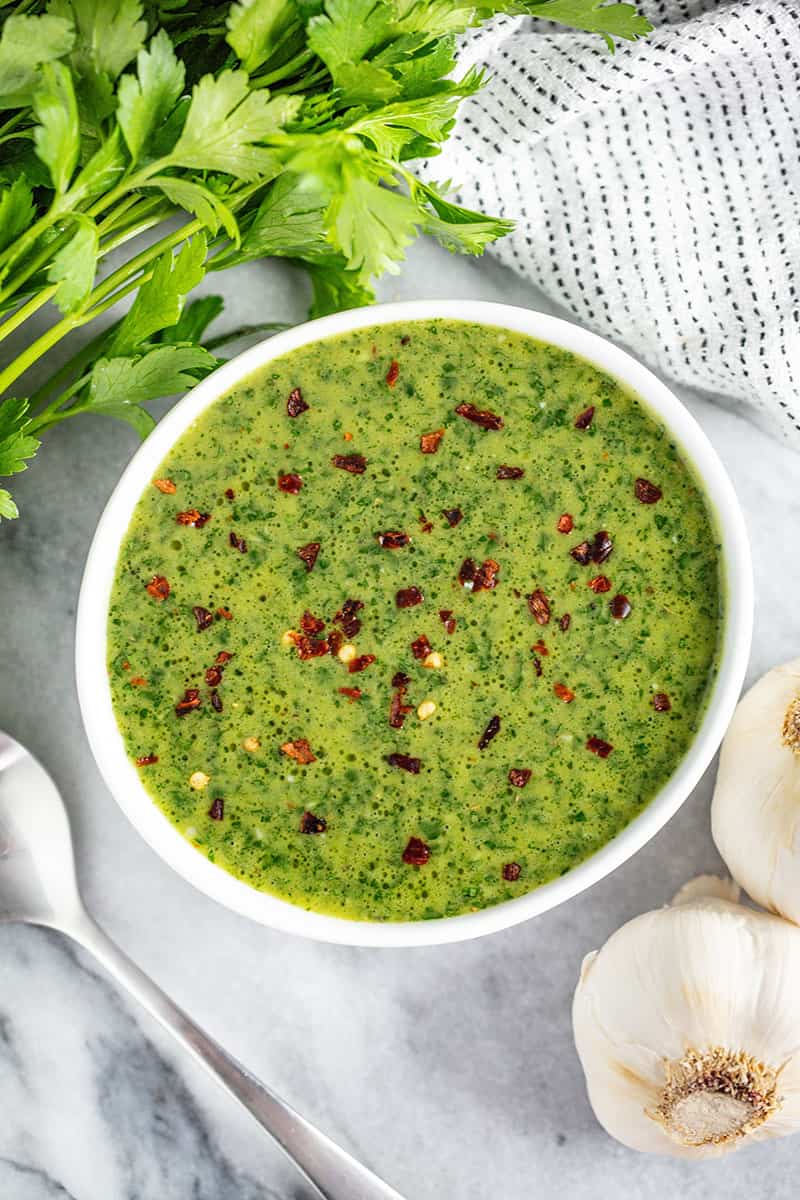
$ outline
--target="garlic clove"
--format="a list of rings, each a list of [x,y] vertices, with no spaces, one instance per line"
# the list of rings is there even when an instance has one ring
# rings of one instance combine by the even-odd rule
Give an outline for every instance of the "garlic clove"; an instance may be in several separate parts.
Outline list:
[[[756,683],[741,700],[723,743],[712,806],[712,833],[718,849],[733,877],[757,903],[800,924],[800,658],[771,670]]]
[[[741,888],[731,879],[708,874],[699,876],[689,881],[680,888],[671,901],[672,906],[688,902],[710,898],[722,899],[735,903],[740,899]]]
[[[601,1124],[619,1141],[641,1151],[694,1158],[722,1155],[746,1143],[800,1130],[800,1026],[796,998],[800,984],[800,930],[778,918],[706,894],[642,915],[618,930],[599,951],[585,957],[573,1004],[573,1024],[577,1050],[585,1073],[590,1102]]]

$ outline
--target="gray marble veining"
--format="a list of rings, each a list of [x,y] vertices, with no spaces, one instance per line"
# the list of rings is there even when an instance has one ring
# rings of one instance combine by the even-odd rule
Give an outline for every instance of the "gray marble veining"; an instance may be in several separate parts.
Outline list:
[[[631,915],[664,902],[692,873],[719,867],[707,824],[711,773],[668,826],[633,860],[583,896],[532,922],[488,939],[450,947],[388,952],[316,945],[265,930],[214,905],[169,871],[131,829],[97,776],[81,730],[73,684],[72,656],[75,603],[82,565],[97,517],[136,441],[122,426],[83,420],[55,431],[39,462],[16,486],[24,520],[0,526],[0,725],[29,745],[53,773],[69,805],[75,829],[81,883],[87,900],[114,937],[222,1043],[412,1200],[588,1200],[597,1196],[697,1200],[715,1191],[739,1200],[780,1200],[793,1195],[800,1140],[786,1139],[704,1166],[635,1156],[607,1138],[590,1113],[571,1039],[569,1005],[581,958]],[[75,950],[54,934],[5,927],[0,932],[0,1192],[1,1200],[312,1200],[265,1137]],[[688,394],[685,398],[729,468],[748,518],[756,565],[757,617],[750,677],[799,651],[797,529],[800,524],[800,459],[733,412]],[[545,307],[539,294],[495,265],[455,259],[428,245],[415,249],[404,272],[382,285],[382,298],[465,295]],[[293,270],[269,264],[213,280],[228,299],[227,322],[301,319],[307,295]]]

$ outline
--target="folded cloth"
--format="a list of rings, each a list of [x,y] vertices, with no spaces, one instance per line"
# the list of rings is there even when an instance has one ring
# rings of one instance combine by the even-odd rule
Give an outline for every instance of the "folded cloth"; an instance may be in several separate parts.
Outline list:
[[[455,132],[442,155],[426,165],[429,178],[455,180],[458,202],[517,220],[516,231],[491,249],[498,259],[535,283],[579,321],[628,348],[668,378],[745,408],[757,422],[800,447],[800,297],[800,0],[639,0],[638,7],[656,27],[649,37],[610,54],[600,39],[524,18],[501,18],[466,38],[459,67],[484,64],[493,78],[486,89],[463,104]]]

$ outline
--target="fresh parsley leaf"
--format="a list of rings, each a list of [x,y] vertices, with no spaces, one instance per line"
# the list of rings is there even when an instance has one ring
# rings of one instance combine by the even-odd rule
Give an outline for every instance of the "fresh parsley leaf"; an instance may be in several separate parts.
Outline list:
[[[137,59],[137,75],[125,74],[119,82],[117,118],[134,163],[148,144],[155,130],[160,129],[182,94],[185,78],[185,67],[175,54],[171,41],[165,30],[161,29],[151,40],[149,48],[140,50]]]
[[[399,80],[402,98],[407,99],[414,99],[448,87],[447,77],[456,67],[455,38],[450,35],[442,37],[425,47],[424,51],[393,64],[393,73]]]
[[[16,519],[19,515],[19,510],[10,493],[5,488],[0,488],[0,519]]]
[[[386,39],[392,27],[395,15],[393,7],[381,0],[326,0],[323,14],[313,17],[308,23],[308,44],[328,68],[336,84],[341,83],[342,69],[360,63]]]
[[[115,128],[109,137],[102,141],[97,150],[80,170],[70,188],[70,199],[73,205],[85,202],[109,190],[118,183],[127,165],[119,128]]]
[[[60,285],[54,297],[54,301],[64,314],[70,313],[81,307],[91,291],[95,276],[98,250],[98,231],[94,221],[81,213],[77,218],[78,228],[68,243],[56,253],[49,268],[47,277],[49,281]]]
[[[119,326],[108,353],[113,357],[128,355],[158,331],[175,324],[180,318],[187,293],[199,284],[205,274],[206,240],[204,236],[198,235],[185,243],[176,256],[170,250],[157,260],[151,277],[140,289],[133,304]]]
[[[6,19],[0,38],[0,107],[6,108],[21,107],[29,104],[38,81],[38,69],[43,64],[60,58],[72,48],[75,36],[71,21],[55,15],[32,15],[12,14]]]
[[[541,3],[534,1],[525,5],[525,11],[539,19],[553,21],[586,31],[602,34],[611,52],[615,51],[613,37],[634,41],[652,31],[653,27],[647,19],[639,14],[631,3],[608,3],[604,0],[545,0]]]
[[[235,257],[235,261],[272,256],[295,257],[312,260],[330,255],[331,251],[327,236],[325,217],[331,201],[331,191],[316,177],[285,172],[270,186],[243,237],[240,249]]]
[[[297,112],[302,102],[298,97],[281,95],[271,98],[263,91],[249,91],[247,73],[241,70],[225,70],[216,78],[207,74],[194,86],[191,103],[181,135],[168,160],[176,165],[199,170],[221,171],[247,181],[276,174],[279,168],[274,154],[268,149],[257,144],[283,127]]]
[[[231,5],[227,20],[227,40],[241,61],[246,71],[252,73],[286,45],[287,41],[293,33],[300,29],[300,15],[294,0],[242,0]]]
[[[59,195],[66,191],[78,161],[80,145],[80,136],[77,105],[70,71],[60,62],[46,63],[42,70],[42,81],[33,98],[33,108],[39,123],[34,132],[34,142],[37,155],[49,170],[55,190]]]
[[[350,131],[358,134],[369,141],[382,158],[401,159],[407,143],[421,138],[428,148],[427,153],[436,152],[437,145],[445,140],[454,124],[456,111],[461,98],[474,93],[481,86],[482,78],[480,71],[472,70],[448,92],[387,105],[365,115],[350,125]]]
[[[0,404],[0,477],[8,476],[24,471],[27,467],[27,460],[35,456],[40,444],[39,440],[25,432],[30,424],[28,399],[9,398]],[[0,518],[12,519],[18,517],[18,509],[7,490],[0,488]]]
[[[0,190],[0,252],[12,242],[32,223],[35,213],[30,185],[24,175],[17,175],[10,187]]]
[[[417,200],[430,206],[430,210],[423,208],[424,215],[421,224],[423,231],[434,236],[449,251],[476,255],[482,254],[487,245],[512,231],[515,225],[512,221],[489,217],[457,205],[445,199],[440,188],[435,185],[415,181],[411,192]]]
[[[329,240],[343,255],[349,270],[357,272],[363,282],[384,272],[397,273],[407,245],[413,240],[420,219],[417,208],[408,197],[389,190],[371,179],[344,166],[343,171],[343,188],[334,196],[327,214]]]
[[[239,239],[239,231],[236,219],[231,211],[221,198],[203,184],[179,177],[166,175],[150,177],[145,186],[159,188],[171,202],[192,213],[200,220],[214,236],[222,225],[232,242],[238,245]]]
[[[147,30],[139,0],[50,0],[49,11],[72,20],[78,36],[69,59],[75,78],[82,119],[86,128],[94,130],[98,137],[102,136],[102,122],[115,110],[114,82],[143,45]]]
[[[160,335],[159,340],[162,344],[198,343],[214,320],[222,313],[224,306],[223,298],[218,295],[207,295],[196,300],[187,305],[177,322],[172,326],[164,329]]]
[[[374,292],[360,281],[359,273],[346,270],[343,261],[338,264],[312,264],[307,267],[312,284],[313,300],[309,315],[314,318],[338,311],[368,305],[374,302]]]
[[[126,357],[103,358],[97,362],[92,373],[88,396],[77,405],[75,411],[98,413],[126,421],[144,438],[154,425],[153,418],[140,406],[146,402],[182,391],[194,385],[196,378],[192,372],[207,373],[216,366],[216,358],[200,347],[164,346],[151,350],[140,358]]]

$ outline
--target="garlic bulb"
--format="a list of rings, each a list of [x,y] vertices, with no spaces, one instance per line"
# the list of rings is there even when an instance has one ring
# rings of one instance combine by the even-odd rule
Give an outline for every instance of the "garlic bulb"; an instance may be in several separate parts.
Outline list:
[[[724,898],[726,885],[705,878],[681,890],[672,906],[636,917],[615,933],[601,949],[585,957],[573,1004],[573,1024],[577,1050],[585,1073],[590,1102],[601,1125],[619,1141],[641,1151],[696,1158],[720,1155],[748,1142],[800,1131],[800,929],[776,917],[748,909]]]
[[[769,671],[740,701],[723,744],[712,808],[712,832],[718,849],[732,875],[755,901],[800,925],[800,658]]]

